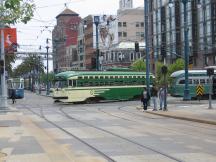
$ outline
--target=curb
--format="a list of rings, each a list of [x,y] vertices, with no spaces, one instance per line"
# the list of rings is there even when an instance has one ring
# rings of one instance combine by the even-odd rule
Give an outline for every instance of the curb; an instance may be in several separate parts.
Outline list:
[[[191,117],[187,117],[175,115],[167,114],[156,112],[147,111],[145,112],[150,114],[162,116],[176,119],[189,121],[201,123],[205,124],[216,125],[216,121],[209,120],[205,120]],[[141,109],[140,107],[136,107],[137,109]]]
[[[165,114],[154,112],[152,112],[146,111],[146,113],[157,115],[171,118],[183,120],[196,122],[206,124],[216,125],[216,121],[206,120],[198,119],[196,118],[186,117],[173,115]]]

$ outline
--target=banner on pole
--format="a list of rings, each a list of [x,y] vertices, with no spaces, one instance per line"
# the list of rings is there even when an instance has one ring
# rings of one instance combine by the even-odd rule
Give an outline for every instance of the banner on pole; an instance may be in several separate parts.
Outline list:
[[[17,40],[17,33],[16,28],[6,28],[2,29],[4,30],[4,42],[5,54],[14,54],[12,53],[17,52],[17,45],[18,47]]]

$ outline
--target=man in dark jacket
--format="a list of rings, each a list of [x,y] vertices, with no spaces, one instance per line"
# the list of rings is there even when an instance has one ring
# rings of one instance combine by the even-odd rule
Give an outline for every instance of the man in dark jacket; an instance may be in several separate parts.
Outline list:
[[[147,110],[148,102],[150,98],[150,96],[145,87],[143,91],[141,94],[141,101],[143,104],[143,111]]]
[[[16,99],[15,101],[16,97],[16,94],[15,89],[12,89],[11,97],[13,105],[16,101]]]

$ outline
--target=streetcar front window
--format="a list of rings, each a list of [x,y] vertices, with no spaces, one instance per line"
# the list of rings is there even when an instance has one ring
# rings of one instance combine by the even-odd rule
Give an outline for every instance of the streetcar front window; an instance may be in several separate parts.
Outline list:
[[[20,82],[14,82],[13,85],[14,90],[15,89],[19,89],[20,87]]]
[[[64,88],[68,87],[68,82],[66,81],[57,81],[55,84],[55,88]]]

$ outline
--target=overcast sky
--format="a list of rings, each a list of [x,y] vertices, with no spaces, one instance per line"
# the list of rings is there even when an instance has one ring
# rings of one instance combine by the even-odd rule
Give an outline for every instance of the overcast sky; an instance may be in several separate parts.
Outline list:
[[[67,4],[67,7],[80,15],[81,19],[90,14],[117,14],[117,10],[119,7],[119,0],[34,0],[36,5],[36,10],[34,16],[34,18],[27,24],[18,24],[15,26],[17,29],[18,40],[18,44],[20,45],[19,51],[34,51],[34,52],[38,51],[40,44],[42,47],[42,51],[46,51],[45,47],[46,45],[46,39],[48,38],[52,38],[51,33],[53,27],[56,23],[56,19],[55,17],[65,9],[65,4]],[[134,7],[139,7],[143,6],[144,0],[133,0]],[[50,45],[51,47],[51,42]]]

